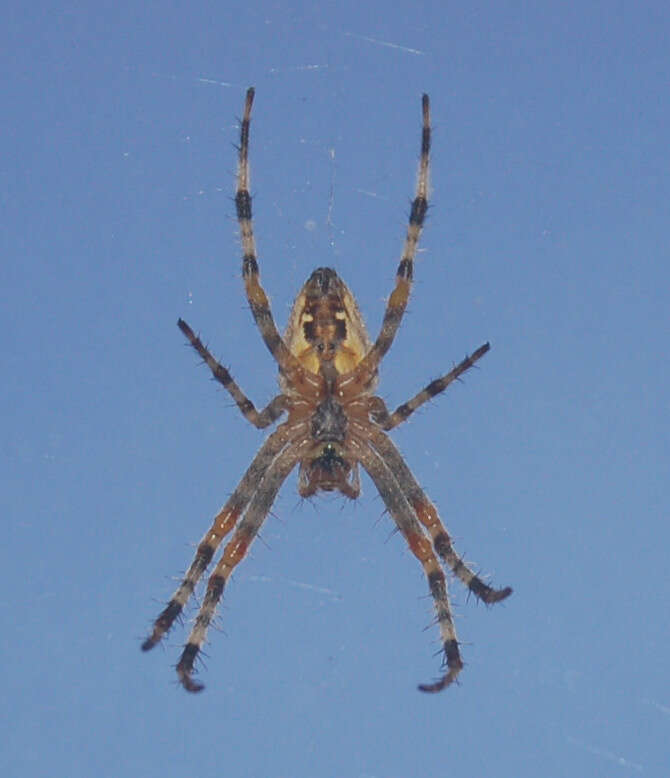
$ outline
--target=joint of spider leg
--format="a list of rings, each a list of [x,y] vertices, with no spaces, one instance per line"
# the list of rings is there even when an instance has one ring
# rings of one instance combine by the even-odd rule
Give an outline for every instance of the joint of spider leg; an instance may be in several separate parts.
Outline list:
[[[447,595],[446,582],[445,576],[442,570],[440,569],[428,573],[428,580],[430,591],[434,599],[439,600],[446,599]]]
[[[186,643],[183,649],[181,657],[175,668],[180,682],[185,690],[194,693],[200,692],[205,688],[204,684],[193,680],[192,673],[195,672],[194,666],[196,659],[204,665],[202,655],[202,651],[198,645],[191,643]]]
[[[247,415],[252,412],[255,408],[254,404],[249,400],[245,398],[242,402],[238,404],[241,412],[245,415]]]
[[[424,390],[430,399],[434,398],[441,393],[444,389],[444,379],[441,377],[432,381],[426,386]],[[400,408],[397,410],[400,411]]]
[[[445,642],[443,647],[446,663],[448,667],[462,669],[464,664],[461,658],[459,648],[459,642],[455,637],[446,641]]]
[[[433,539],[433,542],[435,549],[440,557],[444,559],[444,558],[455,553],[452,544],[451,539],[447,533],[441,530]],[[463,565],[462,560],[458,559],[456,567]]]
[[[413,279],[413,260],[407,258],[403,258],[400,263],[397,272],[397,276],[407,281],[411,282]]]
[[[419,227],[423,225],[428,208],[428,204],[427,199],[423,196],[417,196],[412,203],[409,221],[411,225]]]
[[[250,194],[245,188],[237,192],[235,196],[235,200],[237,215],[238,219],[249,221],[252,219],[252,199]]]
[[[466,645],[456,638],[450,638],[445,641],[440,641],[439,647],[432,655],[433,658],[441,657],[442,661],[442,666],[448,666],[449,656],[451,657],[451,661],[460,663],[460,668],[464,667],[464,663],[461,657],[460,652],[461,646]]]
[[[404,315],[406,306],[405,293],[401,290],[399,291],[396,299],[393,298],[397,290],[392,293],[389,303],[389,307],[385,314],[381,332],[377,342],[382,357],[385,356],[392,343],[393,335],[397,329]]]
[[[280,348],[282,341],[281,337],[276,331],[265,335],[265,341],[268,348],[273,355]],[[258,313],[256,308],[252,306],[252,314],[261,327],[265,321],[271,321],[271,315],[267,309],[261,309]]]

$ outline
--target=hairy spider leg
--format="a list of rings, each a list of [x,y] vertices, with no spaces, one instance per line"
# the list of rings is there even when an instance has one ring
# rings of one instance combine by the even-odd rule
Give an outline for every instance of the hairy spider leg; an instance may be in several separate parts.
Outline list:
[[[209,367],[214,377],[230,394],[245,418],[256,427],[260,429],[265,428],[277,420],[287,407],[286,397],[282,395],[276,396],[262,411],[258,411],[253,403],[240,388],[234,380],[228,370],[217,361],[185,321],[180,318],[177,324],[195,350]]]
[[[357,455],[361,464],[374,482],[387,508],[412,552],[422,565],[434,603],[447,670],[436,683],[418,685],[421,691],[434,692],[439,691],[453,682],[463,667],[449,600],[446,578],[435,554],[430,540],[426,537],[413,509],[397,480],[379,455],[363,441],[356,441]]]
[[[271,467],[267,469],[232,537],[225,547],[222,557],[209,578],[204,598],[193,627],[176,668],[180,680],[185,689],[191,692],[201,691],[205,686],[193,680],[192,675],[195,661],[206,638],[206,634],[227,581],[236,566],[242,561],[268,514],[283,482],[299,461],[304,451],[309,445],[309,441],[304,443],[290,444],[277,456]]]
[[[466,587],[478,598],[489,605],[498,602],[509,596],[513,590],[509,587],[495,589],[484,582],[463,560],[454,550],[451,539],[439,516],[436,508],[421,488],[396,447],[389,437],[379,430],[372,437],[371,444],[394,473],[402,491],[422,525],[429,531],[434,547],[440,557]]]
[[[295,356],[289,350],[276,327],[267,296],[260,282],[258,263],[254,237],[252,215],[252,198],[249,190],[250,178],[248,156],[250,129],[250,117],[255,91],[252,87],[247,90],[243,116],[241,124],[237,184],[235,200],[237,217],[239,223],[243,257],[242,272],[247,297],[255,322],[266,345],[282,371],[296,388],[315,393],[322,391],[323,380],[302,367]]]
[[[338,379],[338,389],[350,394],[352,386],[364,390],[370,382],[371,376],[375,375],[380,362],[392,344],[405,311],[411,290],[414,260],[428,206],[429,162],[431,136],[429,96],[425,93],[422,97],[422,112],[423,120],[421,150],[415,196],[412,203],[406,236],[401,259],[397,269],[395,286],[388,300],[379,334],[371,349],[351,373]]]
[[[154,623],[152,632],[142,645],[142,650],[147,651],[154,647],[170,629],[183,610],[200,578],[207,568],[224,537],[231,531],[255,495],[262,480],[268,470],[289,440],[292,430],[287,424],[283,424],[269,436],[255,457],[233,493],[220,511],[215,517],[211,526],[198,545],[195,556],[183,579],[166,606]]]
[[[485,343],[471,355],[467,357],[448,373],[432,381],[412,398],[397,407],[393,413],[389,412],[382,398],[377,396],[369,398],[369,410],[372,418],[381,425],[383,429],[389,431],[408,419],[410,415],[425,403],[444,391],[449,385],[475,364],[490,348],[489,344]]]

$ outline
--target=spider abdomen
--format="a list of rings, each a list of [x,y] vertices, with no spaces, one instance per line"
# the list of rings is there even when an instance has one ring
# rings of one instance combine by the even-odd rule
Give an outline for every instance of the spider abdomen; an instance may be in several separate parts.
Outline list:
[[[370,349],[371,344],[364,322],[354,298],[347,286],[332,268],[317,268],[307,280],[294,301],[284,339],[289,349],[309,372],[320,373],[325,367],[327,374],[344,374],[354,369]]]

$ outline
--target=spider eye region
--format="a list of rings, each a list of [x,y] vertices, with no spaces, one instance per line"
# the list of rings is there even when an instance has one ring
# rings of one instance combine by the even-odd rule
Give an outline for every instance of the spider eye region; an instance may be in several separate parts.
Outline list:
[[[348,460],[340,444],[335,441],[315,446],[310,457],[306,458],[301,465],[299,480],[299,493],[305,497],[313,496],[319,491],[329,492],[338,490],[350,498],[358,497],[358,483],[356,470]]]

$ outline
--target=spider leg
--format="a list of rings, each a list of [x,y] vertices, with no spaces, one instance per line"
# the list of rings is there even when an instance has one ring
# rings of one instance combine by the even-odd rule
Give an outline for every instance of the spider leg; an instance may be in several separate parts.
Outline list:
[[[429,96],[424,94],[422,98],[422,109],[423,121],[421,151],[415,196],[412,203],[406,237],[400,262],[397,269],[395,286],[388,300],[380,332],[372,348],[349,375],[338,381],[338,387],[351,392],[349,385],[367,385],[371,374],[375,373],[380,362],[392,344],[405,311],[411,289],[414,259],[428,206],[428,184],[429,158],[431,135]]]
[[[236,194],[235,199],[237,217],[240,229],[243,257],[242,273],[247,297],[255,322],[267,347],[278,364],[282,373],[289,379],[294,387],[306,386],[317,393],[321,390],[323,381],[319,377],[304,370],[295,356],[288,348],[277,329],[266,293],[261,285],[253,230],[252,213],[252,198],[249,190],[250,178],[248,158],[251,110],[255,92],[252,87],[247,90],[244,111],[241,125]]]
[[[350,444],[360,462],[375,484],[389,512],[406,540],[411,551],[421,563],[427,578],[437,617],[447,670],[438,681],[432,684],[422,684],[418,687],[421,691],[437,692],[451,684],[457,677],[463,666],[449,600],[446,578],[433,549],[431,542],[425,535],[413,509],[397,480],[379,455],[365,443],[354,438]]]
[[[500,601],[512,594],[512,588],[495,589],[484,582],[463,560],[454,550],[450,536],[441,521],[434,505],[423,491],[390,438],[381,431],[377,431],[371,438],[372,445],[396,476],[403,492],[420,522],[429,532],[435,549],[440,557],[466,587],[477,597],[487,604],[492,604]]]
[[[250,179],[248,157],[251,109],[255,93],[253,88],[248,88],[246,95],[245,106],[241,125],[236,194],[235,198],[237,217],[240,229],[243,257],[243,265],[242,270],[247,298],[256,324],[267,347],[292,386],[307,393],[317,394],[322,390],[323,379],[304,370],[295,356],[288,348],[278,331],[272,314],[267,296],[261,285],[253,230],[252,213],[252,200],[249,190]]]
[[[281,485],[299,460],[303,450],[303,445],[290,444],[287,448],[279,454],[260,480],[241,520],[208,581],[205,595],[193,627],[176,668],[181,683],[187,691],[198,692],[204,688],[203,684],[195,682],[192,678],[194,664],[206,636],[207,630],[223,593],[224,588],[234,568],[241,562],[269,512]]]
[[[215,517],[213,523],[198,545],[195,556],[183,579],[166,606],[154,623],[151,634],[142,645],[142,650],[147,651],[154,647],[169,630],[182,611],[193,592],[198,581],[210,563],[214,554],[225,536],[232,530],[247,506],[253,498],[262,478],[285,446],[291,434],[291,429],[285,424],[279,427],[265,442],[255,457],[235,490],[221,510]]]
[[[370,397],[369,410],[371,417],[387,431],[392,429],[408,419],[410,415],[422,405],[445,390],[452,382],[469,369],[489,350],[490,346],[486,343],[477,349],[472,355],[468,356],[448,373],[434,380],[408,401],[398,406],[393,413],[389,413],[387,406],[380,397]]]
[[[283,394],[276,396],[260,413],[256,408],[251,400],[247,397],[234,380],[227,369],[219,363],[185,321],[180,318],[178,322],[178,326],[187,338],[192,346],[209,367],[214,377],[230,394],[240,410],[247,420],[257,428],[265,428],[274,422],[286,410],[286,398]]]

